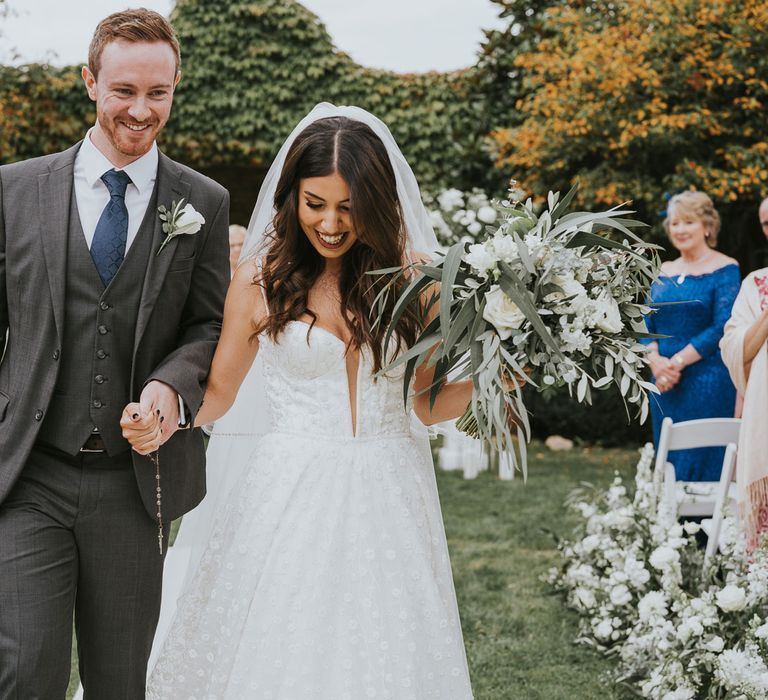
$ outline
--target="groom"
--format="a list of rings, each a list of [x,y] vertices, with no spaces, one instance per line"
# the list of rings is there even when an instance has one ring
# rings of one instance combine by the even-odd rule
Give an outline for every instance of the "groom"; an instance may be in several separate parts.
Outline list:
[[[96,103],[97,122],[81,141],[65,152],[0,167],[0,699],[63,700],[69,679],[73,612],[85,697],[91,700],[144,699],[146,667],[159,610],[163,559],[159,552],[155,464],[131,450],[119,427],[122,411],[131,401],[141,404],[133,415],[137,431],[163,431],[159,454],[164,524],[194,507],[205,494],[204,449],[199,430],[175,431],[195,418],[220,329],[224,296],[228,281],[228,195],[221,186],[160,154],[154,142],[170,115],[174,89],[179,79],[179,44],[170,24],[160,14],[142,9],[112,14],[97,26],[82,73],[89,96]],[[192,206],[188,235],[167,236],[157,210],[182,201]]]

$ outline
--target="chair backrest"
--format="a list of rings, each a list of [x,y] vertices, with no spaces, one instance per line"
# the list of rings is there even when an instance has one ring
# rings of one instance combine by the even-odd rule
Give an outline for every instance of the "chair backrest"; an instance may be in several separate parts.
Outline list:
[[[726,448],[720,480],[718,486],[714,511],[704,558],[703,572],[706,575],[710,560],[718,549],[725,505],[728,500],[730,485],[733,478],[735,468],[737,448],[736,443],[729,443]]]
[[[658,474],[663,474],[669,451],[704,447],[725,446],[731,443],[738,444],[738,437],[742,419],[734,418],[713,418],[692,420],[674,423],[670,417],[663,419],[656,456],[656,470]]]

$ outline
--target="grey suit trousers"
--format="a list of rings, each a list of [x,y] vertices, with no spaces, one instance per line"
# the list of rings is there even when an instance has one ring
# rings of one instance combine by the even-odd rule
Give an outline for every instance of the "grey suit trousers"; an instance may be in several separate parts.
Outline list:
[[[73,615],[75,624],[80,671],[86,700],[144,700],[146,668],[159,613],[163,558],[158,552],[157,527],[144,508],[137,487],[129,452],[110,459],[106,454],[81,454],[73,458],[56,450],[35,447],[8,498],[0,504],[0,700],[64,700],[70,672]]]

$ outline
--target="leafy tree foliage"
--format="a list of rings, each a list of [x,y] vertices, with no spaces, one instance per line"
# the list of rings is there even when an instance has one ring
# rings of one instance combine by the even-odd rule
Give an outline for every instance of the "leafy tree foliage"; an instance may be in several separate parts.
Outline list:
[[[497,168],[515,174],[525,189],[538,193],[579,182],[581,202],[594,205],[634,200],[647,220],[657,220],[667,194],[693,186],[708,192],[724,212],[735,215],[741,206],[752,209],[768,184],[768,145],[765,141],[764,110],[768,93],[768,5],[762,0],[629,0],[621,3],[583,2],[553,3],[542,13],[548,30],[534,45],[514,55],[513,66],[524,75],[522,95],[516,103],[521,115],[492,133]]]

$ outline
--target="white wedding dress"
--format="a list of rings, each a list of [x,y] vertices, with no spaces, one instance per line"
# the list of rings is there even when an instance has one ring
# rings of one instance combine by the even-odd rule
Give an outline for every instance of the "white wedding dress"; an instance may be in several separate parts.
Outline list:
[[[261,437],[244,473],[219,510],[203,557],[176,609],[176,613],[149,680],[147,697],[156,700],[361,700],[369,698],[399,700],[468,700],[472,696],[432,460],[411,428],[410,412],[402,404],[402,374],[374,379],[368,354],[360,352],[354,429],[343,341],[324,329],[293,320],[275,343],[262,335],[260,345],[270,417],[270,430]]]

